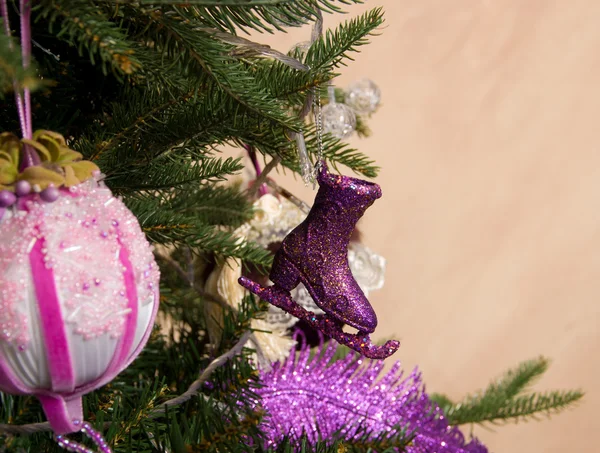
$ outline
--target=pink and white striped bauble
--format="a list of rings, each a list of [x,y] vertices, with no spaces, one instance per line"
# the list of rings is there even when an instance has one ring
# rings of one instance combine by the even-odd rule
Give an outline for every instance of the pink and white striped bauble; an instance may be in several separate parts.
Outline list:
[[[57,435],[81,430],[78,422],[83,420],[81,396],[109,382],[137,356],[149,336],[158,306],[159,271],[150,247],[133,213],[103,185],[91,180],[68,190],[62,190],[59,199],[52,203],[43,202],[38,195],[23,197],[0,218],[0,391],[17,394],[33,394],[39,398],[49,421]]]

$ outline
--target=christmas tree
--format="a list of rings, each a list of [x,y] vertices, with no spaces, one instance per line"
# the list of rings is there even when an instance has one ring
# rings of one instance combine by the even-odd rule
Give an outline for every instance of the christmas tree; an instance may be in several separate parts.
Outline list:
[[[323,196],[339,207],[338,186],[373,197],[381,195],[367,182],[334,176],[353,171],[360,178],[376,178],[378,165],[342,139],[353,130],[366,136],[368,115],[377,107],[377,87],[363,82],[352,91],[333,90],[334,78],[370,38],[380,33],[384,14],[380,7],[323,31],[323,14],[340,14],[345,6],[361,0],[193,0],[189,1],[1,1],[4,33],[0,35],[0,444],[4,451],[90,451],[74,443],[93,444],[70,427],[73,420],[48,422],[48,387],[14,385],[12,374],[29,377],[42,368],[59,375],[66,365],[56,358],[70,348],[43,352],[30,364],[22,360],[35,342],[18,327],[26,324],[18,306],[30,278],[14,271],[29,256],[35,295],[27,300],[43,299],[36,272],[67,286],[82,275],[100,276],[71,289],[74,300],[55,301],[66,314],[60,321],[89,345],[99,338],[119,338],[128,327],[127,320],[146,312],[147,335],[136,331],[128,346],[136,353],[96,374],[107,378],[80,393],[84,394],[82,413],[89,425],[76,421],[102,452],[309,451],[487,452],[485,446],[461,432],[461,425],[529,419],[539,413],[554,413],[581,399],[581,391],[531,392],[528,386],[548,368],[544,357],[518,365],[477,395],[458,401],[426,393],[417,371],[404,375],[398,364],[384,371],[382,360],[369,360],[317,332],[320,330],[358,351],[369,354],[364,336],[353,337],[324,326],[334,318],[299,323],[238,285],[239,276],[266,285],[276,252],[287,234],[307,217],[325,220],[298,253],[312,263],[311,249],[320,249],[321,262],[350,259],[362,253],[375,262],[378,259],[351,236],[350,211],[358,218],[355,207],[342,207],[336,218],[346,223],[333,227],[321,200],[318,214],[279,184],[273,171],[286,169],[322,186],[331,184],[331,193]],[[368,301],[355,295],[368,292],[367,284],[340,268],[320,267],[325,287],[338,279],[362,286],[342,302],[328,300],[326,291],[289,288],[295,301],[315,312],[321,309],[362,332],[370,332]],[[280,50],[257,42],[261,34],[285,33],[290,27],[313,26],[306,43]],[[88,251],[68,264],[47,265],[46,270],[33,268],[36,252],[46,264],[53,260],[53,237],[58,238],[56,256],[78,248],[68,242],[86,227],[91,233],[84,235]],[[226,158],[220,153],[225,146],[240,148],[248,158]],[[55,327],[44,315],[53,315],[38,301],[43,332]],[[160,268],[160,292],[155,284],[159,274],[147,252],[145,239],[154,246],[154,257]],[[66,401],[86,385],[62,389]],[[127,306],[127,300],[147,297],[150,302]],[[106,279],[112,278],[114,294],[105,292]],[[271,272],[271,281],[284,282],[286,277]],[[311,272],[318,264],[295,263]],[[137,352],[136,342],[146,347],[130,365]],[[155,328],[150,321],[159,304]],[[246,181],[239,175],[254,172]]]

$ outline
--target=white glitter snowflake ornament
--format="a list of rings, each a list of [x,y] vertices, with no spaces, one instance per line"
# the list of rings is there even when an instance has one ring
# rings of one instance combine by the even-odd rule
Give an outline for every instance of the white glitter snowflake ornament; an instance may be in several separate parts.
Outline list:
[[[159,272],[151,249],[134,215],[105,187],[93,179],[70,189],[61,189],[58,199],[51,203],[43,202],[37,193],[22,197],[18,203],[6,210],[0,221],[0,390],[11,393],[32,394],[38,397],[55,432],[59,434],[77,430],[72,422],[83,420],[80,396],[109,382],[137,356],[149,336],[158,305]]]

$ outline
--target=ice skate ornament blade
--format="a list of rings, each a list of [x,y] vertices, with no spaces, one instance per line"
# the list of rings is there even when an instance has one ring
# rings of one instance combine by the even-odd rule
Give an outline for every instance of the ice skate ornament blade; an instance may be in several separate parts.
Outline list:
[[[313,328],[320,331],[344,345],[368,358],[375,359],[384,359],[390,356],[398,350],[400,343],[395,340],[390,340],[381,346],[375,345],[371,343],[369,335],[360,331],[356,334],[345,333],[342,329],[343,323],[326,315],[317,315],[307,310],[295,302],[288,291],[275,285],[267,287],[261,285],[246,277],[241,277],[238,282],[245,288],[262,299],[282,309],[296,317],[306,322]]]

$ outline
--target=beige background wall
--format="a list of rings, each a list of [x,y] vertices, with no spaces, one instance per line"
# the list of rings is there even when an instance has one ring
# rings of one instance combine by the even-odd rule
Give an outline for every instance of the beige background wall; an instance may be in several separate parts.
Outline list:
[[[376,160],[382,169],[379,179],[385,195],[367,213],[362,224],[366,244],[387,257],[388,269],[386,287],[371,297],[380,318],[379,336],[396,335],[403,343],[396,357],[408,368],[420,365],[429,391],[444,391],[456,398],[486,385],[490,379],[522,360],[542,354],[554,359],[549,373],[535,387],[541,389],[580,387],[589,390],[584,403],[574,410],[545,421],[475,430],[494,453],[562,452],[600,452],[596,438],[599,427],[600,381],[599,338],[600,270],[600,0],[368,0],[367,5],[350,8],[351,15],[382,4],[387,12],[385,33],[373,41],[339,79],[339,87],[367,75],[383,89],[383,106],[370,122],[373,137],[351,142]],[[283,38],[257,37],[285,52],[293,43],[308,39],[306,30]],[[288,181],[283,184],[310,201],[313,195],[300,184]],[[336,25],[330,17],[325,25]]]

